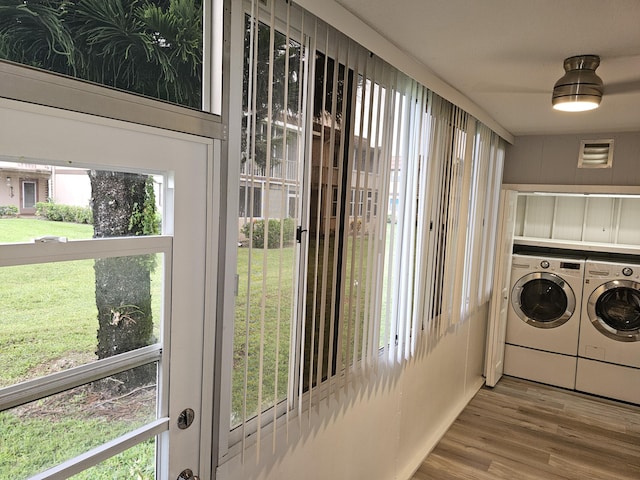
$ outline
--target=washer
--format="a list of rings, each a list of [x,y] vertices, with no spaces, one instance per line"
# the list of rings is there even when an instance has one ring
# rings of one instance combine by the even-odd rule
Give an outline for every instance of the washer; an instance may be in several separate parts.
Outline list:
[[[586,262],[578,356],[578,369],[576,379],[576,389],[608,397],[640,404],[640,263],[623,263],[598,259],[591,259]]]
[[[573,258],[539,255],[513,254],[510,284],[510,301],[507,317],[507,323],[504,368],[506,374],[570,389],[575,388],[575,380],[585,259],[581,258]]]

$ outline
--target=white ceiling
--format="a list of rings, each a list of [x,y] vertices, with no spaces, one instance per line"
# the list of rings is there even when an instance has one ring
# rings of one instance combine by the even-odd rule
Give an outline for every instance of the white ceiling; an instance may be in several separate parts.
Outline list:
[[[508,131],[515,135],[640,131],[640,0],[336,0],[398,47],[425,65],[440,78],[464,94],[482,108]],[[578,113],[555,112],[551,107],[551,92],[554,84],[563,74],[563,59],[578,54],[593,54],[601,56],[601,63],[596,72],[604,81],[605,93],[599,108],[593,111]]]

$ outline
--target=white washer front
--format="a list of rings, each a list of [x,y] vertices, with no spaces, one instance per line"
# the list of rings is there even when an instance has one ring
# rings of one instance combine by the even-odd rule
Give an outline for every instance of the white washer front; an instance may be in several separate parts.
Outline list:
[[[573,356],[577,356],[580,319],[580,308],[582,301],[582,288],[584,268],[584,260],[561,258],[550,256],[538,256],[514,254],[512,262],[510,300],[507,321],[506,343],[513,345],[541,350],[548,352]]]
[[[589,260],[586,265],[582,315],[579,342],[579,357],[636,368],[640,368],[640,264],[636,264]]]

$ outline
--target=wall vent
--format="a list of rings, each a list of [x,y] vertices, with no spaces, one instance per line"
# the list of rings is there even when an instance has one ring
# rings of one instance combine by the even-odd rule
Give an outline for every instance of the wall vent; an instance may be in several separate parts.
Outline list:
[[[580,143],[580,154],[578,158],[578,168],[610,168],[613,163],[613,139],[607,140],[583,140]]]
[[[578,163],[578,168],[611,168],[613,159],[614,142],[613,139],[607,139],[605,140],[585,140],[581,141]]]

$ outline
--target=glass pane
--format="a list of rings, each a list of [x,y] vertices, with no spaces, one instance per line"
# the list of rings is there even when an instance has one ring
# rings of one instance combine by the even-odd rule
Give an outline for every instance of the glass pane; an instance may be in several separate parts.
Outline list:
[[[295,229],[299,222],[297,208],[301,159],[299,152],[303,143],[301,101],[301,45],[275,30],[271,46],[271,28],[263,23],[251,22],[247,16],[245,24],[245,45],[243,97],[243,138],[240,174],[238,225],[238,290],[235,313],[231,425],[234,427],[287,397],[289,382],[289,355],[296,271]],[[268,81],[269,71],[273,71],[273,81]],[[273,57],[273,69],[268,63]]]
[[[2,290],[0,302],[0,387],[38,377],[158,342],[160,333],[162,289],[163,254],[145,255],[61,262],[0,268],[0,283]]]
[[[640,291],[632,288],[622,287],[609,289],[599,297],[596,303],[596,314],[607,324],[614,329],[622,332],[626,331],[630,332],[640,330]]]
[[[146,424],[156,419],[156,381],[131,391],[125,396],[111,388],[120,382],[119,374],[114,376],[18,407],[0,413],[0,470],[3,478],[20,480],[50,468]],[[136,478],[129,476],[130,468],[126,465],[114,466],[108,478]],[[158,366],[152,363],[123,373],[127,375],[139,375],[135,370],[151,370],[155,376]]]
[[[155,458],[156,442],[154,437],[145,442],[138,444],[131,448],[79,474],[69,477],[73,480],[112,480],[121,479],[144,480],[155,480],[156,476],[156,465]]]
[[[246,418],[251,418],[258,413],[258,404],[261,346],[263,358],[262,387],[262,410],[268,408],[287,396],[288,383],[291,315],[293,311],[293,300],[296,248],[290,244],[285,247],[276,249],[256,249],[242,248],[238,250],[238,271],[239,279],[234,336],[233,389],[231,421],[233,427],[241,423],[245,409],[244,398],[246,398]],[[251,280],[249,280],[249,262],[251,262]],[[261,336],[265,342],[261,345]]]
[[[34,208],[36,201],[36,184],[33,182],[23,182],[23,208]]]
[[[46,236],[57,236],[72,239],[84,239],[161,234],[162,221],[164,176],[146,173],[117,172],[106,170],[95,170],[48,165],[46,159],[40,163],[24,163],[13,157],[0,157],[0,178],[4,180],[0,185],[0,243],[30,242],[35,238]],[[32,178],[30,182],[22,182],[23,203],[20,198],[20,184],[23,177]]]
[[[202,72],[202,0],[149,0],[145,2],[135,2],[120,0],[85,0],[81,2],[69,2],[65,0],[55,0],[44,2],[28,2],[15,0],[3,2],[3,11],[0,20],[0,58],[87,80],[111,87],[199,109],[201,108]]]
[[[352,106],[349,101],[354,87],[354,71],[320,52],[315,53],[315,76],[314,113],[311,161],[310,211],[308,229],[308,258],[306,288],[304,354],[302,386],[305,391],[327,379],[341,369],[338,365],[343,357],[339,352],[340,338],[340,310],[341,296],[344,291],[341,267],[334,271],[335,267],[347,263],[346,272],[350,275],[350,254],[342,234],[345,229],[352,229],[362,226],[363,218],[351,216],[346,199],[352,189],[347,185],[350,145],[348,132],[343,131],[351,117]],[[364,195],[358,205],[364,209]],[[338,209],[338,200],[341,196],[343,200]],[[346,282],[353,282],[351,278],[347,278]],[[347,341],[342,346],[347,349]],[[337,68],[337,83],[335,75]]]
[[[533,320],[543,322],[551,322],[561,317],[566,312],[568,304],[567,297],[562,288],[554,282],[544,279],[536,279],[528,282],[523,286],[520,298],[522,311]]]

